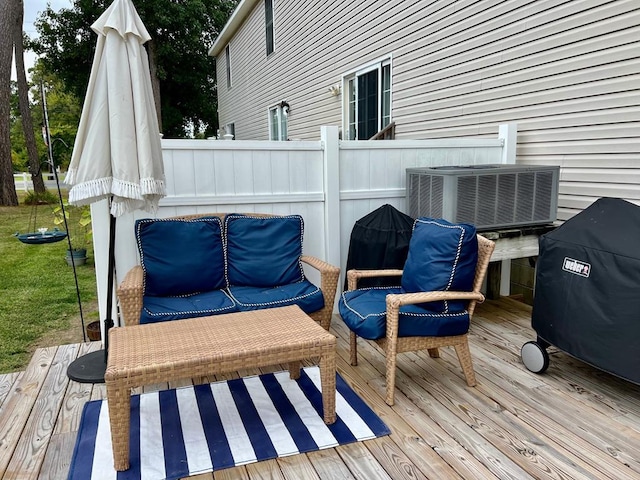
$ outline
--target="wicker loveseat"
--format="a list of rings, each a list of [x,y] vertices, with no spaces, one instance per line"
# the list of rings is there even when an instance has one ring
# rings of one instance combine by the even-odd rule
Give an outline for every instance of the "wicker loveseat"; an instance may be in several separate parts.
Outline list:
[[[117,290],[121,313],[124,325],[130,325],[252,310],[295,304],[329,330],[340,269],[314,257],[302,255],[303,221],[299,215],[280,216],[264,214],[212,214],[137,220],[135,230],[141,265],[137,265],[128,272]],[[320,271],[320,287],[315,286],[305,277],[303,263]]]

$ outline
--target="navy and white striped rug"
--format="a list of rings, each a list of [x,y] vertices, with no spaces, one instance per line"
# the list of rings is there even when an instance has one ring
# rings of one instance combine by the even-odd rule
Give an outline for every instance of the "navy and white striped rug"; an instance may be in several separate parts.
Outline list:
[[[124,472],[114,472],[107,401],[92,401],[85,405],[68,477],[71,480],[116,479],[174,479],[254,462],[327,448],[389,434],[389,429],[358,395],[337,374],[336,393],[337,423],[328,426],[323,423],[319,367],[303,368],[299,381],[290,380],[287,371],[228,381],[132,396],[130,469]]]

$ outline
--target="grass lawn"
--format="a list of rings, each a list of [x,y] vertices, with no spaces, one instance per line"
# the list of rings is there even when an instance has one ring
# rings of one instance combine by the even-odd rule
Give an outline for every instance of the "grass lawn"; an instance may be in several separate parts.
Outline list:
[[[75,326],[79,317],[79,309],[72,266],[68,266],[64,258],[68,245],[66,240],[52,244],[30,245],[20,242],[13,233],[28,233],[29,219],[33,207],[21,205],[17,207],[0,207],[0,374],[22,370],[28,362],[35,346],[42,346],[42,338],[47,338],[57,344],[65,343],[61,334]],[[98,319],[98,312],[88,311],[86,307],[96,302],[96,282],[92,248],[89,244],[87,264],[76,267],[84,315],[85,324]],[[53,229],[53,205],[42,205],[37,208],[38,227]],[[77,323],[78,337],[82,338],[81,326]]]

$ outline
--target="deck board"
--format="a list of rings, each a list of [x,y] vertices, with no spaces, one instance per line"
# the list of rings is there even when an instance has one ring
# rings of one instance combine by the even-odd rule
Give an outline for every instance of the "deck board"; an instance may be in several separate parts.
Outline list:
[[[22,372],[15,372],[11,373],[0,375],[0,407],[2,406],[5,399],[9,393],[12,389],[14,384],[22,374]]]
[[[0,410],[0,426],[1,430],[0,437],[0,474],[3,478],[9,478],[16,473],[7,469],[20,442],[30,441],[30,438],[22,435],[25,425],[30,422],[32,409],[37,400],[57,351],[56,347],[37,349],[30,363],[19,381],[15,383],[11,391],[7,396]]]
[[[467,387],[453,349],[441,349],[441,359],[432,359],[425,351],[399,355],[395,406],[385,405],[384,358],[377,346],[359,341],[359,366],[349,365],[348,331],[339,318],[334,319],[332,330],[338,338],[337,367],[343,377],[393,430],[391,436],[307,454],[287,457],[192,477],[199,480],[227,479],[300,478],[339,479],[423,479],[428,478],[491,479],[562,478],[585,479],[640,479],[640,387],[596,369],[556,349],[550,347],[551,365],[544,375],[531,374],[522,365],[518,354],[523,343],[536,337],[530,326],[531,308],[512,299],[504,298],[479,305],[469,336],[478,385],[474,388]],[[26,371],[0,375],[0,479],[66,479],[83,406],[89,400],[105,398],[105,386],[68,382],[65,368],[75,357],[101,347],[98,342],[37,349]],[[273,366],[193,381],[199,383],[280,370],[284,366]],[[173,388],[194,383],[187,380],[170,384]],[[144,390],[167,388],[164,383]]]
[[[406,469],[405,474],[409,475],[414,468],[407,466],[407,459],[418,466],[422,474],[412,473],[416,477],[422,475],[430,477],[436,474],[443,476],[448,474],[452,479],[456,475],[447,462],[431,449],[431,445],[416,435],[416,430],[401,414],[397,413],[396,408],[388,409],[382,397],[367,386],[365,381],[355,375],[346,375],[347,361],[342,357],[338,363],[344,378],[365,401],[375,410],[379,412],[387,409],[387,413],[380,417],[389,425],[394,424],[394,434],[389,438],[396,444],[395,451],[400,450],[404,454],[396,460],[392,470],[400,469]],[[353,372],[362,371],[365,362],[361,361],[359,366]],[[389,443],[385,438],[383,444]],[[401,462],[405,465],[401,465],[396,465]],[[379,451],[378,456],[383,454]]]
[[[66,378],[66,372],[68,365],[76,358],[79,348],[79,344],[62,346],[58,348],[42,385],[41,394],[38,395],[19,439],[3,478],[8,479],[36,479],[46,454],[50,439],[55,427],[55,421],[58,417],[66,389],[69,383]],[[30,472],[26,476],[25,472]]]

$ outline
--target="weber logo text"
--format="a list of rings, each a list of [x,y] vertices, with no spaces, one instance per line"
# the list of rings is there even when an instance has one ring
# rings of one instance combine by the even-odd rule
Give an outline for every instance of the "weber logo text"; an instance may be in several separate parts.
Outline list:
[[[589,277],[591,268],[590,264],[566,257],[565,256],[563,263],[563,270],[575,274],[585,277]]]

